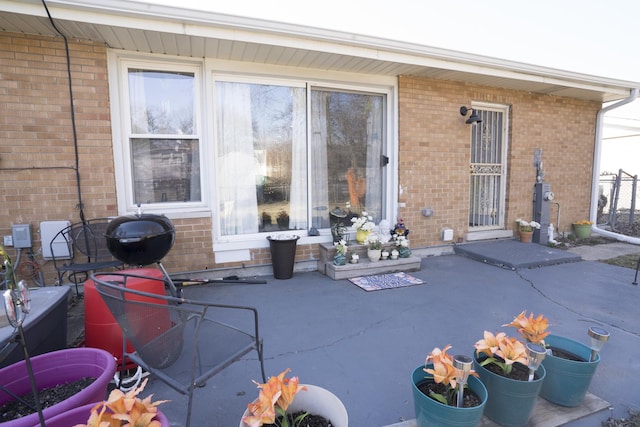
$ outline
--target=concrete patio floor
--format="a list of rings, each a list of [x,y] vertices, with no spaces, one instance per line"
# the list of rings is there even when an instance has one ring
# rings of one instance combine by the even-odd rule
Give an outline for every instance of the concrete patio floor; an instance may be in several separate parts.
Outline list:
[[[431,349],[452,344],[451,354],[472,354],[474,343],[481,338],[484,330],[516,332],[510,328],[500,328],[523,310],[548,316],[552,333],[588,343],[587,328],[593,324],[607,329],[612,337],[601,352],[601,361],[589,391],[595,397],[610,403],[610,410],[601,410],[563,425],[572,426],[597,426],[609,417],[626,417],[629,410],[640,410],[640,310],[640,288],[632,284],[635,271],[592,261],[582,261],[586,257],[534,244],[522,244],[513,240],[459,245],[467,252],[423,258],[420,271],[409,273],[427,282],[422,285],[367,293],[347,280],[334,281],[317,272],[296,272],[291,280],[279,280],[266,276],[267,284],[213,284],[185,288],[186,297],[225,303],[249,305],[259,308],[267,375],[275,375],[288,368],[303,382],[328,388],[342,400],[349,414],[350,427],[382,427],[414,419],[410,380],[411,371],[422,363]],[[196,390],[192,421],[193,426],[236,427],[247,403],[258,395],[252,379],[259,380],[260,372],[255,352],[247,357],[211,379],[205,388]],[[155,399],[170,399],[160,407],[174,426],[184,425],[186,398],[153,378],[142,395],[154,393]],[[473,253],[490,254],[498,263],[472,257]],[[560,425],[543,417],[531,426]],[[589,259],[600,259],[597,255],[589,254]]]

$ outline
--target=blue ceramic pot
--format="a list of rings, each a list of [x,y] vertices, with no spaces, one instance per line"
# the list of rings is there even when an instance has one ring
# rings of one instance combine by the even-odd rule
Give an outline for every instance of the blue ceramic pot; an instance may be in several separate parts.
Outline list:
[[[575,407],[581,404],[586,394],[600,359],[599,354],[593,362],[589,361],[592,349],[582,343],[560,336],[549,335],[545,339],[545,344],[549,347],[565,351],[582,359],[583,361],[570,360],[552,355],[548,353],[542,363],[546,370],[547,375],[540,393],[541,397],[555,404],[568,407]]]
[[[415,414],[418,427],[475,427],[480,423],[487,400],[487,391],[482,382],[475,377],[469,377],[468,382],[468,387],[478,396],[481,401],[479,406],[468,408],[461,408],[445,405],[427,396],[418,389],[418,384],[424,381],[426,373],[423,371],[424,365],[420,365],[412,372],[412,387],[414,400]],[[431,367],[434,365],[430,364],[426,367]]]
[[[333,257],[333,264],[336,265],[341,266],[346,264],[346,257],[345,255],[337,254]]]
[[[510,379],[494,373],[481,366],[474,352],[474,369],[478,373],[488,392],[488,399],[484,413],[487,417],[504,427],[521,427],[526,425],[535,407],[536,401],[546,376],[546,370],[542,364],[536,372],[536,379],[530,382]]]

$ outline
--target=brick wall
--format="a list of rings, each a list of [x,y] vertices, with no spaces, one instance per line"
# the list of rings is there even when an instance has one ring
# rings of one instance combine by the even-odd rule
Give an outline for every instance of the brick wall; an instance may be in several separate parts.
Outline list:
[[[531,210],[531,193],[535,172],[532,165],[533,149],[542,148],[547,181],[551,183],[562,208],[560,230],[568,230],[572,221],[588,217],[595,118],[599,104],[556,97],[467,85],[461,83],[403,76],[399,78],[399,178],[403,191],[399,201],[407,204],[400,212],[411,232],[413,248],[441,244],[439,234],[442,227],[454,228],[455,237],[467,231],[469,149],[470,131],[458,111],[460,106],[480,101],[510,105],[509,181],[507,187],[507,225],[519,217],[528,217]],[[31,223],[35,251],[40,250],[39,223],[45,220],[79,220],[74,143],[71,125],[65,47],[62,39],[0,32],[0,184],[3,196],[0,212],[0,235],[11,234],[11,224]],[[69,43],[73,81],[80,175],[85,217],[92,218],[117,215],[105,46],[94,43],[74,40]],[[214,261],[210,218],[175,219],[176,245],[163,261],[169,272],[270,263],[269,248],[253,250],[251,261],[235,264],[216,265]],[[317,245],[298,245],[297,260],[309,260],[318,258]],[[49,284],[53,282],[53,265],[49,262],[41,266]],[[435,210],[435,216],[426,219],[419,212],[427,206]]]
[[[559,229],[556,223],[556,209],[554,205],[551,215],[552,221],[559,231],[570,231],[572,222],[589,217],[595,121],[599,103],[511,90],[475,86],[458,82],[402,76],[399,79],[399,181],[403,191],[399,200],[407,205],[399,211],[411,231],[412,246],[419,247],[440,244],[440,230],[445,227],[454,229],[454,238],[461,237],[468,231],[470,128],[459,113],[460,106],[470,106],[472,101],[507,105],[511,107],[509,120],[508,177],[506,196],[506,224],[509,229],[517,218],[531,218],[533,186],[535,182],[533,156],[535,148],[542,148],[545,182],[550,183],[561,208]],[[422,217],[421,210],[424,206],[433,209],[435,213],[431,218]]]
[[[78,194],[76,183],[74,142],[70,116],[69,93],[64,41],[60,38],[32,36],[12,33],[0,33],[0,187],[4,196],[0,216],[0,236],[11,234],[11,224],[31,223],[34,251],[40,251],[39,222],[47,220],[60,220],[79,221]],[[74,40],[69,42],[79,159],[79,168],[85,217],[92,218],[118,215],[116,200],[106,56],[106,47],[94,43]],[[172,219],[176,229],[176,244],[162,262],[169,271],[179,271],[271,263],[269,248],[252,251],[252,261],[241,263],[215,264],[212,248],[212,227],[210,218]],[[296,255],[299,260],[318,258],[318,249],[314,247],[300,247]],[[41,265],[47,283],[53,283],[55,276],[51,261]]]

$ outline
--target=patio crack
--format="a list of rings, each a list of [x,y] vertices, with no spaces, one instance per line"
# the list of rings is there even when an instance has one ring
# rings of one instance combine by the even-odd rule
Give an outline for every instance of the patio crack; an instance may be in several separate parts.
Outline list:
[[[628,329],[618,325],[614,324],[589,316],[587,316],[581,313],[567,305],[563,304],[549,296],[536,286],[533,280],[527,278],[522,275],[519,270],[515,270],[516,274],[525,282],[529,284],[532,289],[539,293],[542,297],[551,302],[580,317],[582,317],[603,325],[606,325],[616,329],[630,334],[635,336],[640,337],[640,333]]]
[[[342,342],[364,335],[370,330],[380,325],[384,324],[395,316],[388,316],[385,318],[369,324],[362,328],[350,334],[341,336],[337,339],[314,347],[308,347],[300,350],[283,352],[264,358],[266,360],[270,360],[289,355],[293,355],[315,351],[332,347]]]

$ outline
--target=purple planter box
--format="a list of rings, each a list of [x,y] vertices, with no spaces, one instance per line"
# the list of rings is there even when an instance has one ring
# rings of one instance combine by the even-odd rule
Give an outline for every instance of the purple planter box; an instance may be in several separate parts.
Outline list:
[[[90,415],[91,409],[99,402],[94,402],[57,415],[50,419],[46,419],[46,427],[68,427],[80,424],[86,424]],[[168,420],[164,414],[160,411],[158,411],[154,419],[160,422],[163,427],[169,427],[170,425]],[[40,427],[39,422],[32,427]]]
[[[38,389],[53,387],[60,384],[76,381],[85,377],[97,378],[91,385],[64,401],[45,409],[43,413],[45,420],[52,418],[56,415],[90,403],[105,400],[107,396],[107,388],[116,370],[115,358],[108,352],[100,349],[90,348],[73,348],[43,354],[30,359]],[[18,396],[32,392],[25,360],[11,365],[0,369],[0,376],[3,386]],[[39,424],[38,414],[34,413],[28,416],[5,423],[0,423],[0,427],[30,427]],[[0,406],[12,399],[8,394],[0,392]]]

